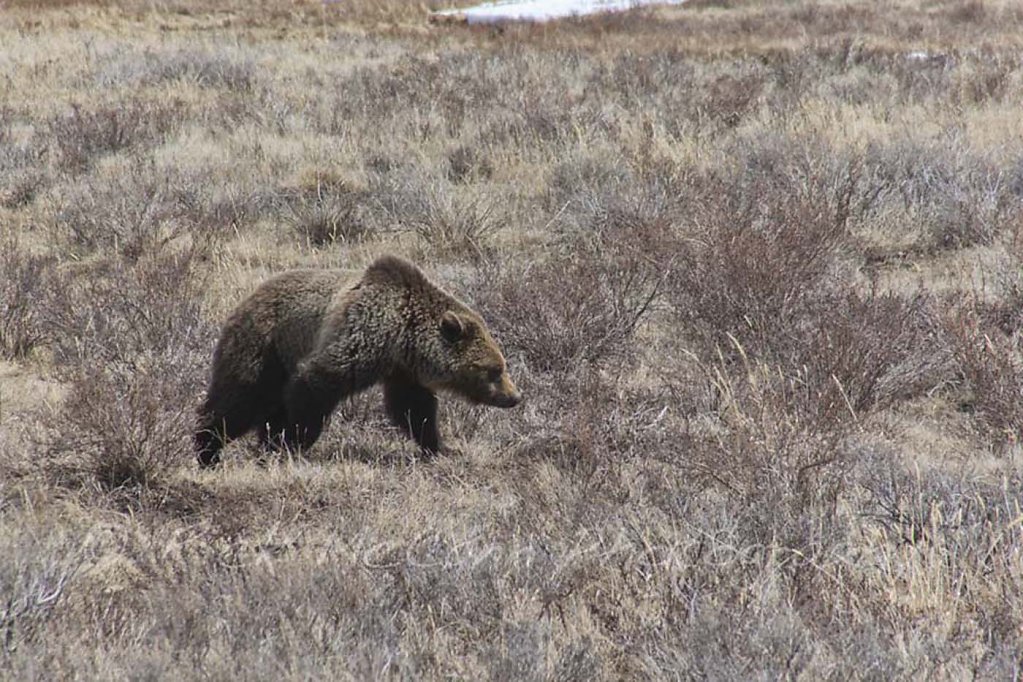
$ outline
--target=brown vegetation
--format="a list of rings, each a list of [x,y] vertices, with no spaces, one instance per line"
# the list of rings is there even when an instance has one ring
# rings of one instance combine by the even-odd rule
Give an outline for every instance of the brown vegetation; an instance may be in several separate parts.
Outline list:
[[[1023,429],[1023,255],[1022,12],[1015,2],[706,2],[541,27],[429,28],[419,2],[51,2],[12,0],[0,16],[5,98],[0,117],[0,678],[437,678],[556,679],[1018,677],[1023,643],[1020,434]],[[446,401],[443,417],[453,451],[426,462],[384,425],[377,394],[350,400],[308,458],[261,461],[256,443],[233,443],[218,474],[197,472],[189,441],[220,322],[238,300],[271,273],[299,265],[360,269],[385,250],[406,255],[480,311],[496,333],[527,402],[504,414]]]

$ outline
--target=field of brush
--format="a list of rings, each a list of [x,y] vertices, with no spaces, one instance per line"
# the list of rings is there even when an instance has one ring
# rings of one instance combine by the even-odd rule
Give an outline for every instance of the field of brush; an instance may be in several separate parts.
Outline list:
[[[536,679],[1015,678],[1023,661],[1023,7],[1011,0],[724,0],[546,25],[473,29],[428,25],[421,2],[61,2],[10,0],[0,8],[0,677],[7,679]],[[313,450],[266,462],[252,440],[233,442],[219,471],[198,472],[189,441],[220,323],[242,296],[273,273],[296,266],[359,269],[383,252],[403,254],[480,311],[501,344],[526,402],[508,411],[441,402],[448,451],[427,462],[385,422],[377,390],[347,402]]]

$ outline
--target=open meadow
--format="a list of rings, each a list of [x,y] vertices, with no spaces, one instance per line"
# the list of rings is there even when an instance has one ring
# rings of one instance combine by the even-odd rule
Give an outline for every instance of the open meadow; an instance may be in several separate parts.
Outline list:
[[[694,0],[683,6],[543,25],[477,28],[428,25],[424,3],[396,0],[183,2],[9,0],[0,5],[0,678],[7,679],[905,679],[1019,679],[1023,661],[1023,5],[1012,0]],[[232,442],[218,471],[198,471],[190,440],[219,328],[232,306],[273,273],[298,266],[359,270],[386,251],[407,257],[480,312],[502,346],[525,402],[509,411],[441,401],[448,450],[425,462],[385,419],[376,388],[346,403],[312,450],[267,461],[253,438]]]

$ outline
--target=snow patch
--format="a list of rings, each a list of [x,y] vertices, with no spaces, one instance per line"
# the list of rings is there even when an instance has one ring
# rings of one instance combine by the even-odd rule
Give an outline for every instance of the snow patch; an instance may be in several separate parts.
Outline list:
[[[478,24],[510,22],[545,22],[550,20],[603,13],[620,12],[639,7],[661,5],[681,5],[687,0],[505,0],[498,2],[487,3],[467,8],[442,10],[431,13],[431,19],[445,21],[445,20]]]

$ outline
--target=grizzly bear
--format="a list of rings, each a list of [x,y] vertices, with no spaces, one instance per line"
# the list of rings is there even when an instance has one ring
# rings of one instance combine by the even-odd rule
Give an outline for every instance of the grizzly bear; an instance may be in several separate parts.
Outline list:
[[[310,448],[340,401],[382,382],[386,414],[429,455],[439,450],[436,391],[448,391],[477,403],[507,408],[517,405],[522,398],[507,372],[505,358],[480,317],[460,301],[431,282],[416,266],[395,256],[381,256],[354,282],[343,271],[306,269],[285,272],[265,282],[237,307],[226,323],[216,347],[207,397],[201,408],[195,443],[200,466],[216,466],[223,444],[256,428],[264,448]]]

